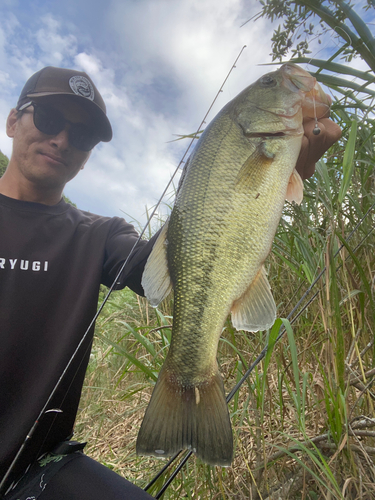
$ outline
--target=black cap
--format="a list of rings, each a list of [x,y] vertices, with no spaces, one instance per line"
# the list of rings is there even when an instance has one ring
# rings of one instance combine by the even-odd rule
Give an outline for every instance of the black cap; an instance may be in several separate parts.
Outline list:
[[[84,72],[62,68],[48,66],[40,70],[29,78],[21,92],[16,108],[18,109],[29,101],[33,100],[37,101],[48,96],[68,95],[75,99],[93,117],[95,125],[98,130],[101,141],[107,142],[112,139],[112,129],[106,113],[106,107],[103,99],[90,77]]]

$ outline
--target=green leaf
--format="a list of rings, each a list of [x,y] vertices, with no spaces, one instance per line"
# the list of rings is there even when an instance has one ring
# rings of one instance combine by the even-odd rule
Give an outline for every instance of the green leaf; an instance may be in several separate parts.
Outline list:
[[[375,59],[373,51],[371,51],[362,43],[360,38],[348,27],[348,25],[340,21],[335,14],[335,13],[322,4],[317,2],[313,2],[310,0],[297,0],[296,3],[304,6],[316,14],[329,26],[357,51],[358,51],[361,56],[367,63],[374,72],[375,70]]]
[[[100,338],[113,347],[114,347],[116,351],[127,358],[132,364],[140,369],[143,373],[156,382],[158,377],[155,375],[151,369],[147,367],[144,363],[128,352],[122,346],[103,335],[97,333],[96,336]]]
[[[375,51],[375,40],[372,34],[367,25],[360,17],[347,3],[342,0],[335,0],[340,6],[346,15],[353,25],[360,37],[362,42],[364,42],[373,54]]]
[[[156,352],[152,342],[146,337],[141,333],[137,331],[139,329],[133,328],[126,322],[118,319],[118,323],[123,324],[133,335],[138,341],[147,351],[149,353],[154,357],[156,357]]]
[[[341,204],[349,188],[354,169],[354,160],[355,148],[357,133],[357,121],[353,119],[351,126],[345,150],[343,161],[343,177],[342,182],[340,188],[338,199],[339,203]]]
[[[347,75],[351,75],[366,81],[373,82],[375,81],[375,76],[369,72],[365,72],[357,70],[349,66],[336,63],[328,61],[318,59],[314,59],[303,57],[299,58],[294,58],[290,60],[290,62],[298,64],[306,63],[328,71]]]
[[[363,85],[360,85],[350,81],[330,75],[319,73],[315,73],[311,72],[310,74],[316,78],[319,82],[324,84],[328,86],[335,87],[333,86],[349,88],[359,92],[363,92],[373,96],[375,96],[375,91],[367,88]]]
[[[292,329],[289,321],[284,318],[280,318],[286,330],[290,349],[294,379],[296,390],[296,405],[299,412],[301,409],[301,402],[300,381],[298,359],[297,348]]]
[[[5,155],[0,151],[0,177],[3,175],[6,169],[9,162],[9,160],[7,156]]]
[[[272,354],[275,344],[279,334],[282,323],[281,319],[277,319],[274,324],[272,328],[269,332],[267,350],[264,361],[264,367],[262,381],[262,390],[261,392],[262,396],[261,417],[263,420],[264,413],[265,391],[266,377],[267,371]]]
[[[375,315],[375,302],[373,296],[372,287],[370,281],[366,277],[366,273],[359,260],[353,251],[350,247],[349,244],[342,236],[338,231],[335,232],[336,236],[345,247],[349,254],[351,258],[355,264],[357,271],[361,279],[362,284],[365,290],[367,296],[370,302],[370,306],[372,310],[373,315]]]
[[[345,373],[345,342],[340,311],[340,289],[338,283],[336,272],[336,263],[334,259],[334,252],[333,241],[331,238],[329,247],[330,255],[329,261],[330,273],[329,292],[330,290],[330,300],[332,304],[333,313],[332,320],[336,326],[336,330],[332,329],[332,334],[336,333],[337,334],[333,337],[335,353],[335,361],[338,379],[337,381],[342,393],[345,389],[345,381],[344,377]],[[337,406],[337,412],[339,411]]]

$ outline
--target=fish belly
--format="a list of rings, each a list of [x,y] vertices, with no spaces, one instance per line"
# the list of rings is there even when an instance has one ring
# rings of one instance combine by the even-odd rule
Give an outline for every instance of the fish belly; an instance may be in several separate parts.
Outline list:
[[[212,465],[229,465],[232,459],[233,445],[231,426],[221,378],[216,361],[218,343],[226,319],[234,303],[240,301],[257,277],[268,254],[280,218],[289,179],[295,165],[302,137],[273,138],[269,144],[261,138],[250,141],[243,137],[235,123],[226,115],[206,129],[204,139],[191,157],[169,221],[167,239],[168,266],[174,289],[174,314],[171,346],[154,391],[137,439],[137,453],[168,456],[184,448],[193,449],[199,458]]]

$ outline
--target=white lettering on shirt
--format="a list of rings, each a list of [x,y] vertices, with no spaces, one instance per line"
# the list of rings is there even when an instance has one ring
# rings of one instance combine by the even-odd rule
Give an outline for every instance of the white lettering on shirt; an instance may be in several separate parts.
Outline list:
[[[43,271],[45,272],[48,271],[49,263],[48,261],[31,261],[23,259],[20,260],[16,258],[14,259],[8,259],[0,257],[0,269],[16,271],[17,270],[27,271],[28,270],[36,272]]]
[[[10,265],[11,265],[11,269],[14,269],[14,267],[18,259],[9,259]]]
[[[40,262],[38,261],[34,261],[32,264],[32,270],[35,271],[39,271],[40,269]]]

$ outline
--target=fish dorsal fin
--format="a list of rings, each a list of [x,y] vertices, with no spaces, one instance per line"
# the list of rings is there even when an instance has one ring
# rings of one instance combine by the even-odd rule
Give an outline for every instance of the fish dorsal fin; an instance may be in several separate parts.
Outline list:
[[[255,279],[250,285],[244,294],[233,303],[231,311],[232,317],[232,324],[238,330],[242,330],[254,332],[268,329],[272,326],[276,318],[276,306],[271,292],[271,288],[267,278],[264,266],[262,266]]]
[[[275,154],[266,142],[262,142],[257,146],[255,150],[247,159],[243,164],[237,175],[235,189],[239,192],[248,192],[249,190],[255,190],[262,176],[256,175],[256,171],[269,167],[273,161]]]
[[[299,174],[295,168],[294,169],[289,180],[289,184],[288,184],[286,196],[286,200],[290,202],[294,202],[300,205],[303,199],[303,182]]]
[[[166,222],[161,231],[159,236],[156,241],[146,263],[141,282],[146,297],[154,308],[169,294],[172,289],[172,284],[168,268],[167,255],[167,236],[168,222]]]

